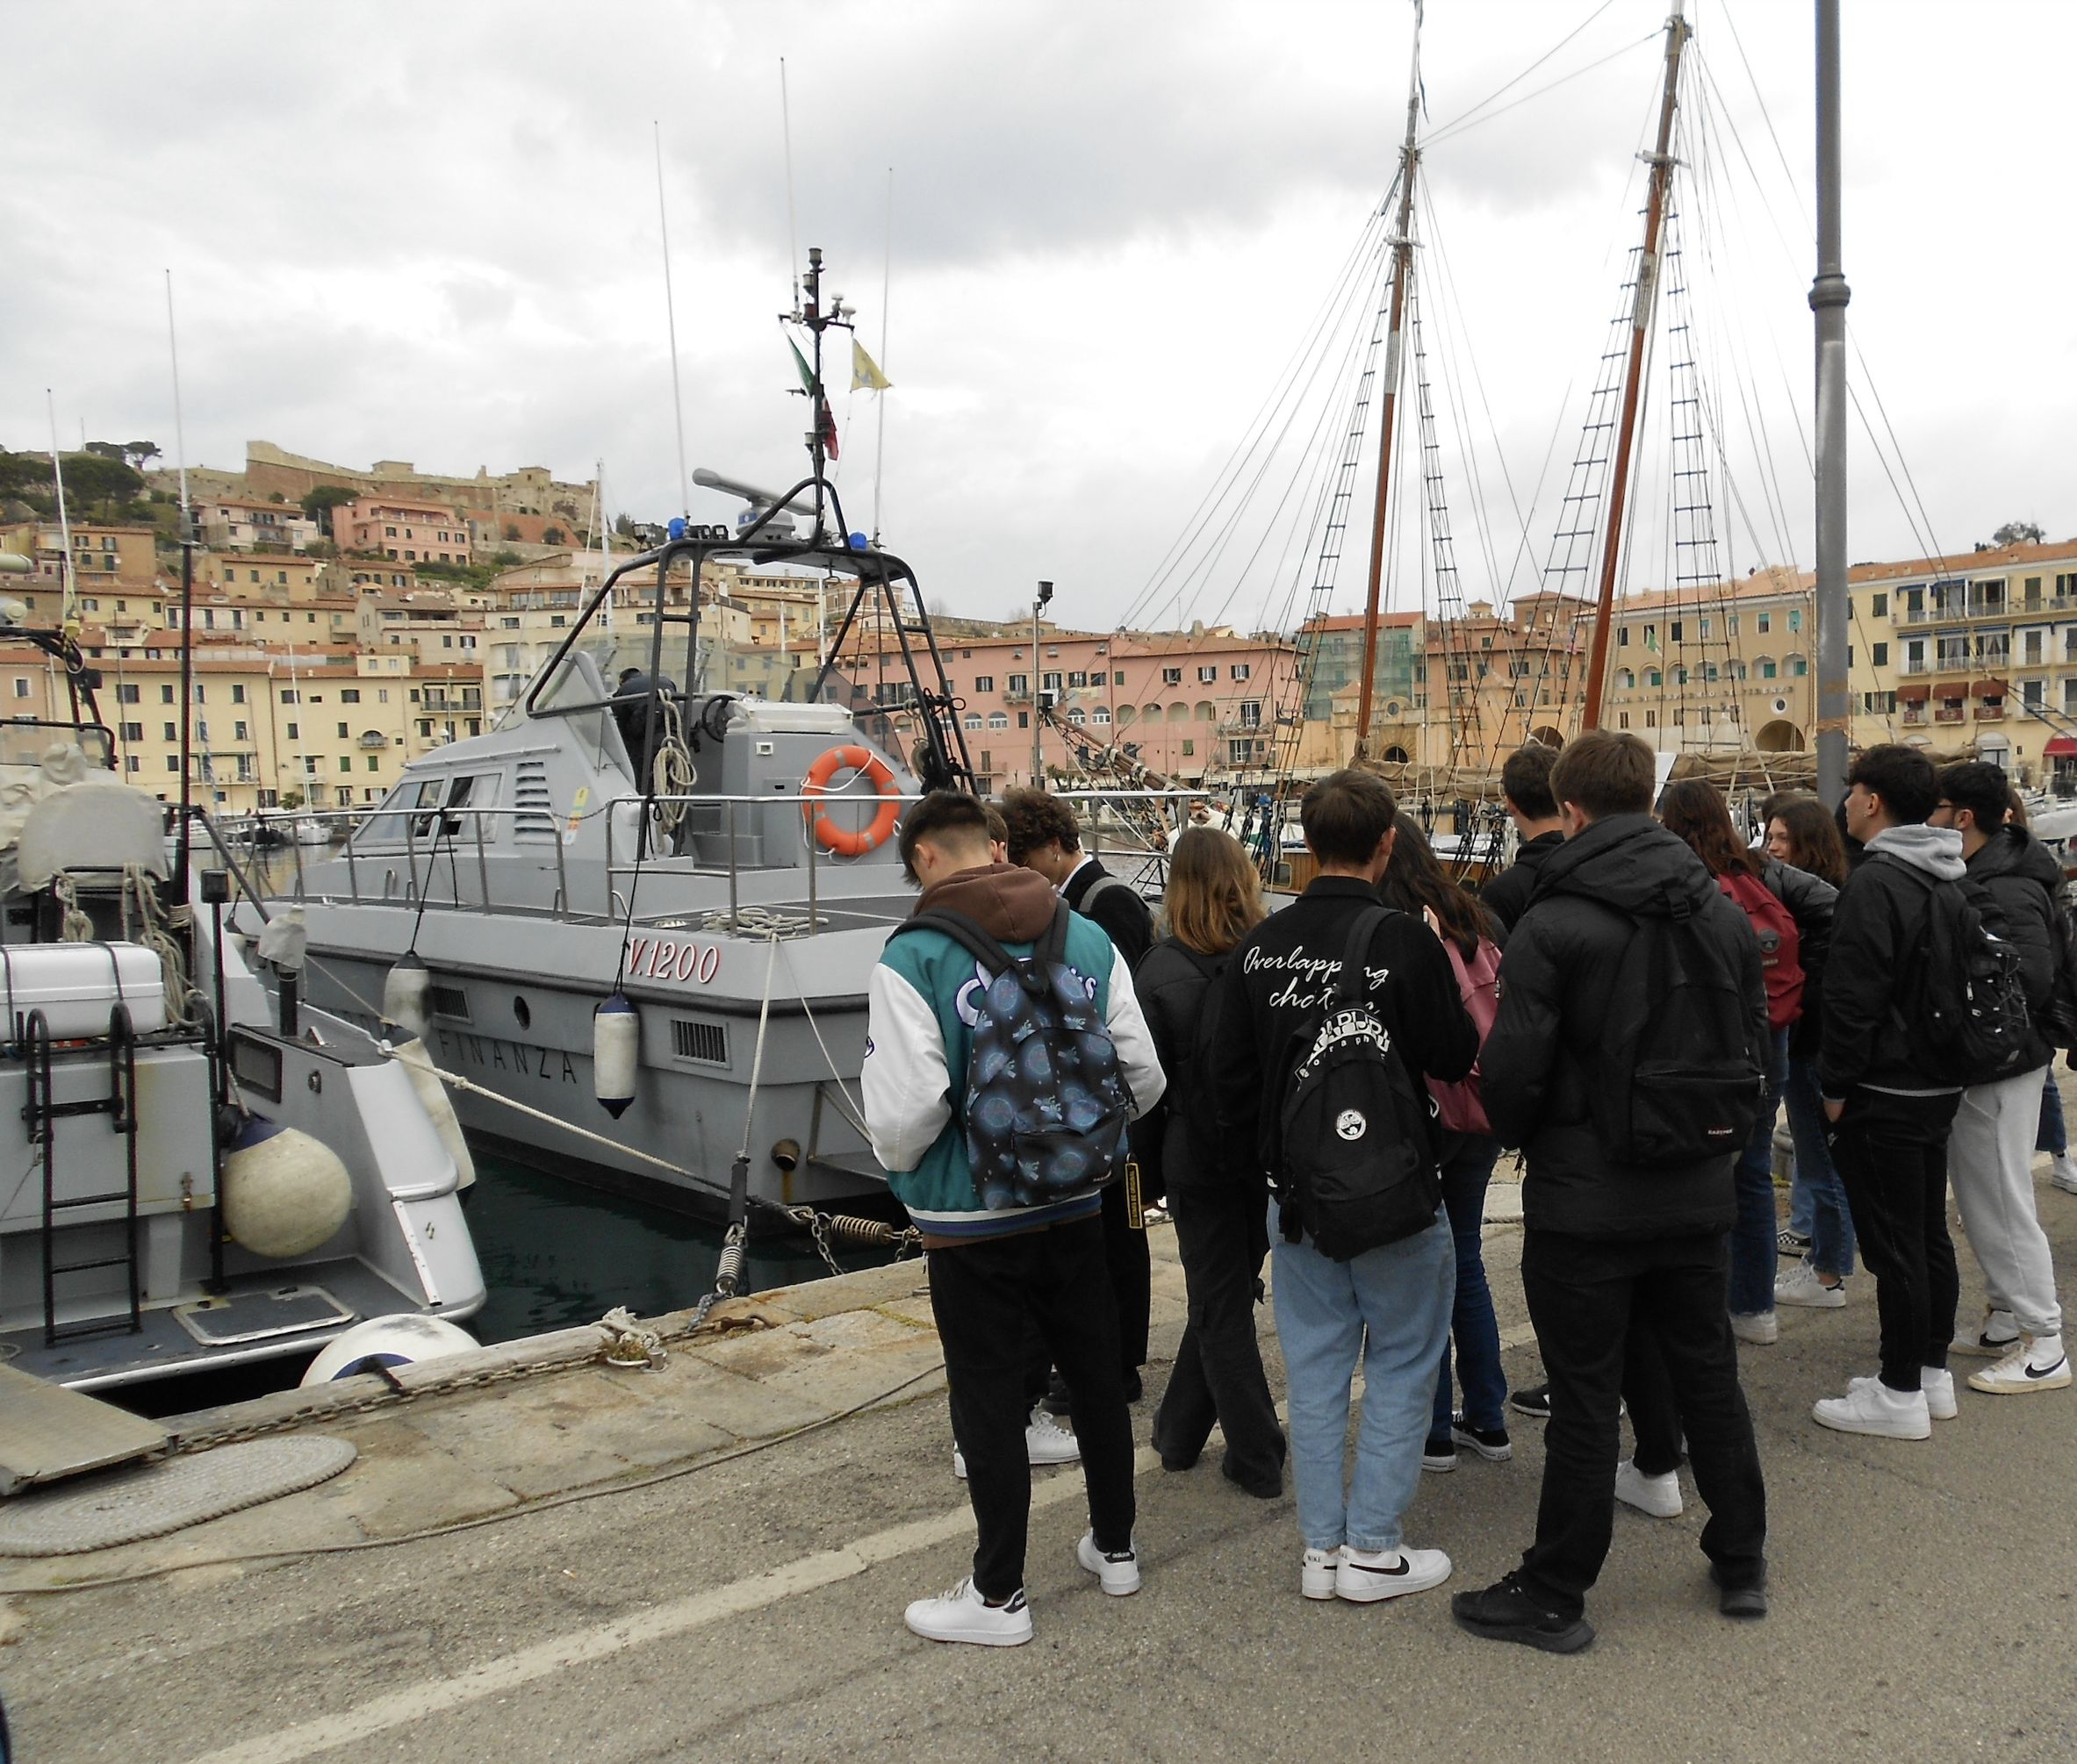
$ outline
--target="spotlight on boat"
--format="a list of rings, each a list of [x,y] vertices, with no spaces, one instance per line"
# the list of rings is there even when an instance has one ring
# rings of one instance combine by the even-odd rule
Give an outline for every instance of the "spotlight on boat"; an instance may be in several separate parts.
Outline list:
[[[796,1140],[787,1138],[776,1142],[771,1148],[770,1156],[774,1165],[782,1172],[790,1174],[797,1169],[801,1157],[801,1147]]]

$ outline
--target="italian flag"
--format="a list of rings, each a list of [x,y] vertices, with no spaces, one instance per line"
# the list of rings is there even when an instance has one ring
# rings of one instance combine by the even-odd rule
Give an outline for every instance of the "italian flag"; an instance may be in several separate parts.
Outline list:
[[[788,344],[795,362],[803,391],[814,400],[816,407],[816,421],[824,451],[830,459],[838,458],[838,439],[833,415],[826,400],[818,395],[812,369],[796,344],[789,337]]]

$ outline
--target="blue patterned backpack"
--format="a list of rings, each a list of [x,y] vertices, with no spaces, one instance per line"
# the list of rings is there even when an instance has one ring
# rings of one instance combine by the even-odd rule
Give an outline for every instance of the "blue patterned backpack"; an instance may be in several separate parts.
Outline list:
[[[973,994],[973,1022],[962,1114],[974,1187],[984,1208],[1003,1210],[1044,1205],[1096,1191],[1125,1169],[1132,1100],[1107,1024],[1095,1001],[1096,984],[1066,965],[1066,946],[1071,911],[1060,902],[1051,925],[1027,957],[1015,957],[972,919],[938,909],[910,917],[896,931],[938,930],[974,955],[986,986]]]

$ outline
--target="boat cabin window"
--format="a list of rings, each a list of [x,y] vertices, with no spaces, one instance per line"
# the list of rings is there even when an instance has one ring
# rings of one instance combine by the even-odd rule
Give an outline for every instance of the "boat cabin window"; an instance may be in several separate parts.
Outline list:
[[[478,817],[440,811],[490,807],[495,797],[496,774],[464,774],[427,778],[406,778],[392,790],[381,807],[362,827],[355,842],[359,848],[428,844],[444,838],[475,843]],[[496,824],[485,821],[481,835],[487,841],[497,836]]]

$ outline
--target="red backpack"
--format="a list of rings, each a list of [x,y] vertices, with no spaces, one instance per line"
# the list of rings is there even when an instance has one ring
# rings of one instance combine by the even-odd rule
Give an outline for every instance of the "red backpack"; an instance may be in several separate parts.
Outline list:
[[[1726,873],[1716,878],[1723,893],[1745,913],[1758,942],[1771,1027],[1777,1031],[1793,1024],[1801,1015],[1805,976],[1800,959],[1800,932],[1790,909],[1759,875]]]
[[[1498,1010],[1500,950],[1491,938],[1482,936],[1472,957],[1468,963],[1455,940],[1446,936],[1441,939],[1457,981],[1462,1002],[1476,1025],[1481,1050],[1491,1029]],[[1491,1130],[1482,1101],[1480,1068],[1477,1061],[1463,1079],[1446,1083],[1431,1079],[1427,1081],[1437,1105],[1439,1121],[1447,1130],[1487,1136]]]

